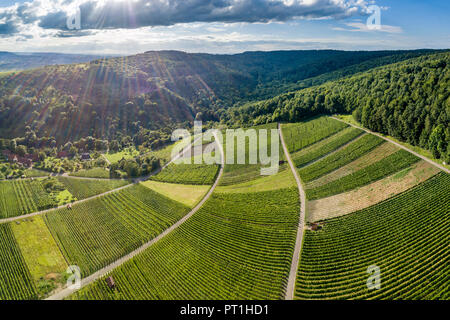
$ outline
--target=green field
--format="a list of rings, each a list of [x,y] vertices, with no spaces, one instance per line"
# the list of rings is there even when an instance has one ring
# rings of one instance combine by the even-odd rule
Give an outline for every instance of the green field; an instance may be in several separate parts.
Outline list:
[[[283,133],[286,145],[290,154],[305,148],[335,134],[348,126],[348,125],[336,120],[324,116],[315,119],[297,123],[292,123],[283,125]]]
[[[245,182],[242,183],[224,186],[218,186],[215,190],[215,192],[220,193],[246,193],[267,191],[288,188],[296,186],[296,182],[292,173],[288,168],[286,168],[275,175],[261,177],[261,176],[256,179]]]
[[[187,184],[198,185],[209,185],[213,184],[216,179],[219,169],[219,165],[195,164],[176,164],[172,163],[155,176],[150,177],[150,180],[171,183]]]
[[[149,180],[141,183],[142,185],[155,191],[173,200],[181,203],[191,208],[195,206],[206,194],[209,190],[211,186],[205,185],[187,185],[167,183]]]
[[[283,299],[295,242],[299,211],[298,194],[296,188],[268,192],[245,194],[214,194],[206,203],[203,208],[178,228],[134,258],[114,270],[111,274],[115,279],[116,290],[109,289],[103,278],[78,291],[71,298],[80,299]]]
[[[22,300],[37,299],[38,296],[30,273],[27,268],[26,264],[9,224],[0,224],[0,300]]]
[[[75,205],[71,210],[66,208],[54,211],[45,215],[45,219],[54,237],[68,262],[79,267],[84,277],[111,263],[155,237],[178,220],[189,211],[188,207],[163,196],[141,185],[133,185],[135,186]]]
[[[306,193],[309,200],[313,200],[326,197],[354,189],[368,184],[400,171],[409,167],[421,159],[407,151],[401,149],[395,153],[358,171],[316,188],[306,190]]]
[[[12,229],[27,266],[36,285],[37,289],[40,294],[44,295],[56,287],[61,280],[61,274],[67,270],[67,264],[58,247],[41,216],[26,219],[11,223]]]
[[[298,170],[301,178],[304,182],[310,182],[347,164],[357,159],[375,148],[385,142],[383,139],[370,134],[366,134],[356,141],[351,143],[342,149],[310,165]]]
[[[298,274],[295,296],[300,299],[450,299],[448,276],[450,272],[448,260],[450,253],[449,241],[450,213],[448,206],[450,199],[450,175],[442,173],[422,184],[389,200],[355,213],[326,221],[323,230],[317,232],[307,231],[305,236]],[[369,290],[366,284],[369,275],[366,270],[373,265],[379,266],[381,274],[381,289]]]
[[[56,178],[65,186],[70,193],[78,199],[84,199],[116,189],[129,184],[129,182],[125,180],[94,180],[82,179],[63,177]]]
[[[106,153],[102,155],[111,163],[113,163],[118,162],[123,159],[130,159],[139,156],[139,151],[138,151],[134,148],[127,148],[119,152]]]
[[[71,176],[78,177],[97,178],[109,179],[110,175],[109,171],[103,168],[102,168],[96,167],[98,168],[87,169],[89,170],[83,170],[75,172],[68,174]]]
[[[5,218],[18,216],[30,213],[47,209],[55,206],[56,204],[50,197],[43,187],[41,180],[35,180],[22,180],[0,181],[0,218]]]

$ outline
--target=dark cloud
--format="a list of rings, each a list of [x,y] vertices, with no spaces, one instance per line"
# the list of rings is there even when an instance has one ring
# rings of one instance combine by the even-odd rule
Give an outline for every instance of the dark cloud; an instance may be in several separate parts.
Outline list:
[[[226,23],[245,22],[253,23],[258,22],[285,21],[297,18],[322,18],[329,17],[338,19],[366,12],[366,2],[358,0],[261,0],[132,0],[99,2],[95,0],[85,0],[80,6],[82,29],[100,29],[133,28],[152,26],[167,26],[180,23],[203,22],[222,22]],[[66,30],[67,11],[64,9],[70,5],[70,0],[63,1],[63,9],[59,6],[55,6],[44,15],[38,16],[34,13],[33,7],[45,2],[49,4],[58,2],[55,0],[38,0],[22,4],[15,10],[16,18],[20,20],[22,24],[37,22],[40,28]],[[17,32],[12,28],[3,32]],[[0,22],[3,17],[0,12]]]

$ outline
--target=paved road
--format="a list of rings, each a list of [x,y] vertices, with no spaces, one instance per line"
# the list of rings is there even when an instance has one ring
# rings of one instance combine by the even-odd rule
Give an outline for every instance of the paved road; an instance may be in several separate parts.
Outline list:
[[[221,162],[221,167],[219,173],[215,182],[203,199],[186,215],[180,220],[153,239],[134,251],[119,259],[104,268],[85,278],[81,282],[81,288],[97,280],[145,250],[158,241],[167,235],[186,221],[202,207],[205,202],[209,199],[216,187],[223,173],[224,165],[224,154],[223,149],[221,144],[218,143],[222,158]],[[46,300],[61,300],[78,290],[74,289],[65,288],[59,292],[47,298]],[[215,137],[218,142],[218,138],[215,133]],[[171,160],[174,161],[177,157]]]
[[[304,230],[305,228],[306,201],[305,192],[296,168],[293,163],[283,137],[281,129],[281,124],[278,124],[278,128],[281,141],[283,148],[285,154],[290,167],[297,183],[298,188],[299,192],[300,204],[300,217],[298,227],[295,247],[289,275],[285,298],[287,300],[293,300],[294,295],[295,285],[299,262],[300,255],[302,247]]]
[[[446,172],[446,173],[450,173],[450,170],[439,164],[424,156],[419,154],[408,148],[396,142],[391,139],[384,136],[378,133],[374,132],[370,130],[353,124],[345,121],[336,117],[330,117],[333,119],[340,121],[349,125],[356,128],[363,130],[368,133],[372,134],[392,143],[397,146],[407,151],[424,160],[433,165]]]
[[[163,166],[157,170],[148,175],[134,179],[132,183],[97,195],[87,198],[73,202],[72,205],[75,205],[81,203],[104,196],[130,187],[139,183],[146,180],[152,176],[157,174],[164,169],[170,164],[185,154],[189,149],[191,145],[189,145],[179,154],[173,158],[167,163]],[[15,217],[0,219],[0,224],[11,222],[35,216],[44,214],[49,212],[67,207],[67,204],[61,206],[28,214]],[[90,178],[82,177],[84,178],[74,177],[69,177],[74,179],[97,180],[111,180],[109,179]]]

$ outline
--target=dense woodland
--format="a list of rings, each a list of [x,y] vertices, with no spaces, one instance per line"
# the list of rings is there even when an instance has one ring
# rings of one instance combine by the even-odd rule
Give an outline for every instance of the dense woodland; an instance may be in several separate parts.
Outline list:
[[[259,124],[277,121],[296,122],[318,114],[353,113],[355,119],[371,130],[389,135],[410,143],[430,150],[436,158],[443,158],[448,164],[450,156],[450,53],[446,52],[416,58],[395,64],[374,69],[351,77],[279,96],[268,100],[248,104],[239,108],[230,109],[227,114],[229,123],[235,125],[250,124]]]
[[[175,124],[184,125],[186,121],[191,122],[199,112],[203,121],[220,121],[219,111],[246,102],[270,98],[282,93],[319,84],[373,68],[429,53],[429,51],[405,51],[349,52],[325,50],[314,51],[251,52],[235,55],[190,54],[172,51],[150,52],[129,57],[102,59],[80,64],[51,66],[19,72],[0,74],[0,136],[4,138],[24,137],[28,127],[40,137],[49,137],[59,145],[91,136],[98,139],[120,140],[125,136],[145,135],[150,136],[162,128]]]

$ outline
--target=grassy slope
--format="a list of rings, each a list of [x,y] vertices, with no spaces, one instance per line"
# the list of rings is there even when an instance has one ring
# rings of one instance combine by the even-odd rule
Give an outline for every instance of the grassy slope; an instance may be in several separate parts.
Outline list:
[[[59,279],[61,273],[65,272],[67,268],[67,264],[56,243],[41,216],[37,216],[30,219],[20,220],[20,222],[12,223],[11,226],[16,239],[28,268],[38,288],[40,285],[44,286],[51,282],[51,278]],[[53,286],[50,283],[50,288]]]
[[[203,198],[210,188],[210,186],[190,185],[176,184],[153,181],[149,180],[141,183],[142,185],[171,199],[179,202],[191,208],[193,207]]]

